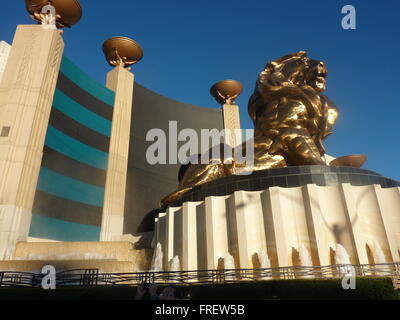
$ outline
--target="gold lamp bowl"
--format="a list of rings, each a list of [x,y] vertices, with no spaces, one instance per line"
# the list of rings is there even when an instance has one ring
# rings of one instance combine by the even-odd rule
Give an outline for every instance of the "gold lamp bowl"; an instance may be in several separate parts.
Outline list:
[[[126,37],[114,37],[105,41],[103,45],[103,51],[106,59],[110,65],[115,66],[121,65],[125,67],[128,67],[140,61],[143,57],[143,51],[141,47],[138,43],[131,39]]]
[[[337,158],[333,160],[328,164],[331,166],[347,166],[356,168],[360,168],[366,162],[367,158],[366,156],[360,154],[356,154],[354,155],[349,155]]]
[[[75,24],[78,23],[82,16],[82,8],[78,0],[25,0],[27,10],[33,19],[41,23],[40,15],[42,12],[42,8],[48,4],[52,5],[55,9],[57,17],[56,22],[56,26],[59,28],[70,27]]]
[[[218,103],[222,105],[225,104],[234,104],[236,98],[242,93],[243,89],[243,87],[241,83],[235,80],[225,80],[218,82],[211,87],[210,92],[212,96],[216,99]]]

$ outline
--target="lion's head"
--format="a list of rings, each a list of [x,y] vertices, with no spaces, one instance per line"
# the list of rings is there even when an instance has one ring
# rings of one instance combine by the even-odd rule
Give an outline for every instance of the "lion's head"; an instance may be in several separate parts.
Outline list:
[[[306,51],[300,51],[298,53],[287,55],[275,61],[268,63],[265,68],[260,74],[259,79],[263,84],[271,86],[302,86],[307,85],[313,88],[318,92],[324,91],[326,87],[326,82],[327,70],[324,62],[308,58]]]
[[[264,100],[271,100],[282,95],[301,94],[305,88],[318,94],[326,89],[326,81],[327,71],[325,63],[321,61],[308,58],[306,51],[300,51],[296,53],[284,56],[274,61],[267,63],[266,67],[260,74],[257,81],[256,89],[249,102],[249,113],[252,119],[255,120],[257,106],[263,96]]]

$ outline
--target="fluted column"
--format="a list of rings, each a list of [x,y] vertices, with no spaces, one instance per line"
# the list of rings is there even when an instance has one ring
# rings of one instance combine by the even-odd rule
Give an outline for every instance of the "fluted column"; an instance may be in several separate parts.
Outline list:
[[[228,242],[228,235],[226,215],[227,214],[226,210],[225,201],[227,197],[207,197],[205,201],[205,227],[206,237],[207,259],[207,265],[208,269],[216,269],[224,258],[229,251]]]
[[[181,255],[182,263],[182,270],[198,270],[198,256],[197,251],[198,249],[196,233],[197,228],[196,209],[201,202],[186,202],[183,204],[182,217],[182,225],[183,231],[182,240],[182,257]]]
[[[388,258],[393,261],[387,261],[390,262],[400,262],[400,203],[399,188],[392,188],[384,189],[379,185],[374,185],[374,190],[376,195],[381,216],[385,235],[387,240],[388,248],[383,248],[387,253]]]
[[[9,259],[16,243],[20,241],[26,241],[28,236],[32,214],[32,209],[41,162],[46,133],[62,56],[64,47],[64,43],[59,31],[54,29],[46,29],[39,25],[19,25],[16,32],[10,53],[0,86],[0,259]]]
[[[271,261],[272,267],[277,267],[288,266],[289,262],[287,249],[287,240],[285,236],[283,216],[283,212],[282,201],[279,187],[272,187],[261,194],[262,200],[264,219],[264,224],[267,244],[267,248]]]
[[[233,210],[228,210],[227,214],[229,218],[231,227],[229,231],[230,237],[230,246],[233,255],[239,259],[239,264],[241,269],[253,268],[255,259],[258,259],[258,255],[263,249],[266,250],[266,239],[264,225],[264,221],[260,196],[260,192],[253,192],[237,191],[234,195],[234,206]]]
[[[306,217],[310,240],[311,253],[313,260],[319,265],[331,265],[331,259],[329,249],[329,232],[326,227],[322,211],[320,204],[320,199],[317,185],[307,185],[303,187],[303,194]]]
[[[360,220],[358,206],[357,195],[353,192],[355,192],[354,187],[349,184],[340,184],[344,204],[347,222],[347,229],[353,243],[353,248],[356,261],[355,262],[359,264],[368,264],[369,262],[367,253],[366,248],[366,241],[364,231],[363,224]]]
[[[173,226],[173,250],[171,253],[172,257],[178,256],[180,264],[180,268],[182,264],[183,242],[182,244],[184,230],[183,229],[183,207],[179,207],[174,213]]]
[[[303,196],[302,187],[297,187],[293,188],[281,188],[279,191],[279,198],[281,209],[281,218],[283,222],[286,242],[286,251],[289,257],[289,265],[300,265],[303,263],[300,259],[300,252],[302,247],[306,249],[310,254],[310,240],[308,230]]]
[[[115,99],[112,123],[107,172],[104,200],[100,241],[108,241],[119,240],[123,233],[126,184],[130,135],[131,119],[133,95],[134,75],[123,66],[118,66],[107,74],[107,88],[115,92]]]
[[[169,263],[171,259],[175,256],[174,249],[174,244],[175,240],[177,241],[181,240],[174,237],[175,233],[175,221],[178,217],[177,218],[178,212],[182,209],[178,208],[168,208],[167,210],[166,221],[166,233],[165,254],[165,270],[169,269]]]

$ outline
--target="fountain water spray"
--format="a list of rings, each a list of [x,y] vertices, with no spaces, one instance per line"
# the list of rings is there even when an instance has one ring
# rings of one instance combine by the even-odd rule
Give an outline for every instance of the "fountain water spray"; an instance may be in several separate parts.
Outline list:
[[[267,252],[265,248],[263,248],[258,254],[260,264],[260,268],[265,269],[265,268],[269,268],[271,267],[270,260],[268,256]]]
[[[340,244],[337,244],[336,246],[335,263],[338,264],[351,264],[349,256],[346,249]]]
[[[181,271],[180,261],[179,256],[176,256],[170,260],[170,262],[169,271],[174,272]]]
[[[373,250],[374,260],[375,264],[385,263],[387,262],[386,259],[385,255],[382,249],[382,248],[377,240],[374,240],[373,243]]]
[[[372,249],[373,247],[373,252],[374,260],[375,264],[383,264],[387,262],[386,259],[385,255],[382,249],[382,248],[377,240],[375,240],[374,239]],[[377,275],[383,276],[388,272],[390,272],[390,270],[388,270],[387,266],[385,266],[379,265],[381,266],[374,266],[381,271],[376,271]]]
[[[233,256],[228,253],[227,253],[224,258],[224,269],[227,270],[234,270],[235,268],[235,264]],[[228,280],[236,280],[236,276],[233,274],[231,274],[232,272],[234,273],[234,271],[232,271],[227,275],[226,274],[225,279]]]
[[[350,258],[348,254],[346,249],[340,244],[337,244],[336,246],[335,263],[338,265],[348,265],[346,266],[340,266],[339,269],[340,274],[345,275],[354,275],[355,271],[353,266],[349,266],[351,265]]]
[[[311,256],[309,251],[303,243],[301,243],[299,247],[299,254],[301,266],[311,266],[313,265]]]
[[[268,256],[267,251],[264,247],[257,255],[258,255],[259,260],[261,269],[267,269],[271,268],[271,265],[270,260]],[[269,271],[266,276],[261,277],[262,280],[268,280],[272,278],[273,277],[269,274],[271,273]]]
[[[163,271],[163,256],[162,247],[161,243],[157,243],[154,253],[151,265],[150,271],[155,272],[159,272]]]
[[[177,272],[181,271],[181,268],[179,256],[174,256],[169,262],[169,271],[172,272]],[[179,280],[172,280],[172,282],[179,282]]]
[[[300,265],[304,267],[309,267],[313,265],[311,256],[309,251],[306,246],[302,243],[301,243],[299,247],[299,251]],[[302,277],[305,278],[313,278],[314,276],[307,270]]]

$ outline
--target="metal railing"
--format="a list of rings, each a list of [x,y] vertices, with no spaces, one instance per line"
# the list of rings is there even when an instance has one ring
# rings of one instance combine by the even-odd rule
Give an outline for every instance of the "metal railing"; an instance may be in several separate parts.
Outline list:
[[[364,265],[339,265],[302,267],[298,266],[260,269],[205,270],[164,272],[108,273],[100,273],[98,269],[79,269],[60,272],[56,274],[56,283],[57,287],[64,286],[83,286],[118,285],[136,285],[142,283],[171,284],[219,283],[226,283],[242,281],[267,280],[278,279],[322,279],[341,278],[347,275],[366,277],[392,277],[395,285],[400,276],[400,263],[384,263],[386,264]],[[40,287],[44,276],[40,274],[21,272],[0,272],[0,287],[31,288]]]

